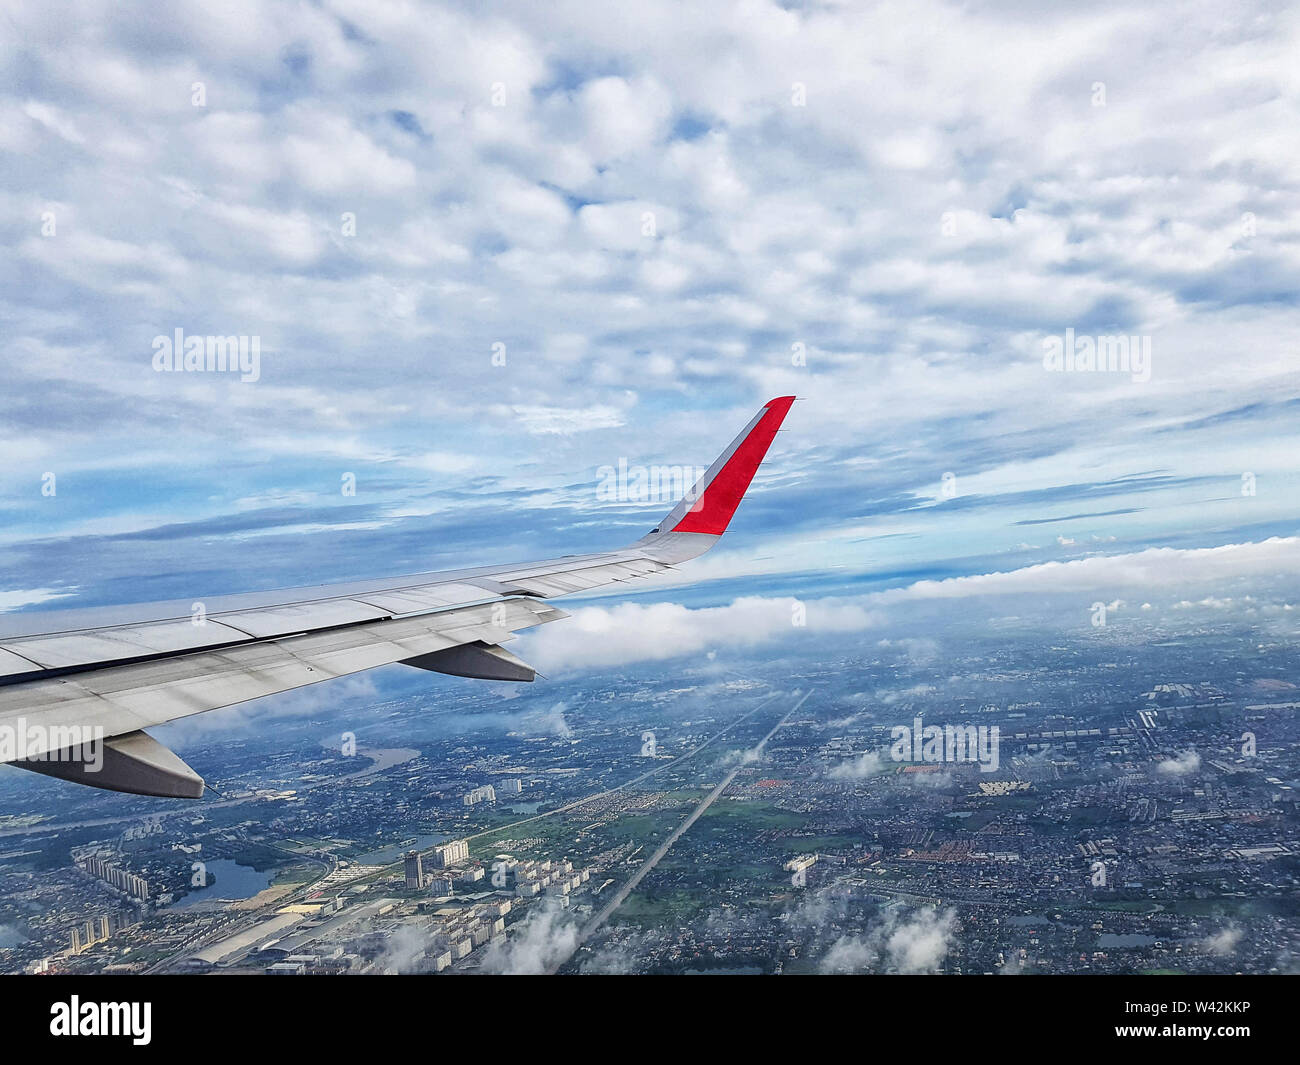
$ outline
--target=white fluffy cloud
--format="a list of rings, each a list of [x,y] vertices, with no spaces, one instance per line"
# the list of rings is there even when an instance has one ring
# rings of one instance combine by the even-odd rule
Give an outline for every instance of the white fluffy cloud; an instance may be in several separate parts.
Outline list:
[[[1228,926],[1208,936],[1201,943],[1203,949],[1208,953],[1217,957],[1228,957],[1235,952],[1243,936],[1243,931],[1237,926]]]
[[[1180,777],[1195,774],[1201,767],[1201,757],[1196,750],[1188,750],[1168,759],[1164,759],[1157,763],[1156,768],[1157,772],[1164,775],[1174,777]]]
[[[668,659],[686,654],[701,654],[715,646],[747,648],[808,632],[850,632],[879,623],[867,609],[851,603],[831,602],[802,604],[791,598],[742,597],[726,606],[694,609],[675,603],[638,604],[628,602],[611,607],[582,607],[571,612],[570,618],[539,629],[530,638],[530,653],[550,669],[609,666],[631,661]],[[806,612],[806,626],[795,626],[794,620],[802,607]]]
[[[956,928],[956,912],[950,909],[941,912],[929,907],[907,915],[901,909],[891,908],[863,936],[845,936],[836,941],[822,958],[818,968],[824,973],[851,973],[882,970],[910,974],[934,972],[941,966],[951,947]]]
[[[523,975],[544,974],[570,957],[577,947],[580,929],[580,923],[566,911],[555,907],[541,905],[533,908],[525,918],[511,927],[506,937],[493,940],[485,952],[482,967],[484,971],[491,973]]]
[[[832,767],[827,775],[832,779],[843,780],[862,780],[876,775],[888,768],[889,764],[879,751],[869,751]]]
[[[37,605],[55,600],[68,595],[68,592],[49,588],[35,588],[33,589],[17,589],[0,592],[0,613],[11,611],[23,607]]]
[[[0,268],[9,353],[0,380],[12,403],[0,425],[0,491],[10,543],[83,532],[88,515],[221,518],[234,498],[326,483],[319,465],[366,455],[378,521],[396,525],[433,486],[459,500],[482,494],[484,474],[528,474],[578,524],[593,512],[592,470],[620,455],[705,464],[762,399],[792,391],[803,397],[760,484],[800,495],[773,567],[806,566],[812,540],[825,564],[866,565],[1014,551],[1029,535],[1013,524],[1065,514],[1032,539],[1040,558],[1074,558],[1098,542],[1163,543],[1176,533],[1255,527],[1253,537],[1295,526],[1294,354],[1300,262],[1300,204],[1293,193],[1296,21],[1263,2],[1224,15],[1214,3],[1086,10],[969,7],[940,0],[794,7],[763,0],[716,6],[501,3],[489,10],[364,0],[287,5],[250,0],[158,21],[137,7],[87,0],[70,21],[37,1],[9,5],[9,29],[25,46],[0,60],[1,226],[9,252]],[[174,328],[263,338],[263,374],[255,387],[151,372],[150,339]],[[1152,379],[1045,372],[1042,341],[1066,331],[1150,336]],[[95,506],[44,506],[30,487],[47,469],[88,478]],[[420,461],[437,453],[475,456],[473,468]],[[951,500],[936,490],[943,472],[957,477]]]
[[[1209,586],[1225,579],[1244,578],[1254,579],[1295,572],[1300,568],[1300,538],[1289,537],[1200,549],[1154,548],[1135,553],[1096,556],[1064,562],[1049,562],[1008,571],[921,582],[874,596],[873,601],[884,604],[927,599],[965,598],[978,595],[1001,595],[1080,592],[1090,594],[1116,588],[1165,588],[1181,586]]]
[[[528,635],[530,655],[546,670],[592,668],[702,654],[718,648],[747,649],[802,637],[874,630],[887,626],[894,610],[907,606],[942,608],[944,602],[1020,596],[1071,598],[1084,608],[1094,600],[1105,602],[1111,615],[1121,612],[1126,602],[1109,597],[1118,589],[1164,590],[1174,597],[1189,587],[1203,591],[1229,581],[1271,579],[1300,571],[1300,539],[1274,538],[1263,542],[1226,545],[1204,549],[1150,549],[1140,552],[1034,565],[1004,572],[915,582],[909,585],[854,597],[828,597],[804,601],[783,597],[743,596],[722,607],[691,608],[674,602],[578,607],[570,618],[541,628]],[[934,663],[941,649],[931,637],[885,637],[875,641],[881,651],[897,651],[916,664]],[[1249,599],[1233,600],[1208,596],[1193,602],[1179,598],[1169,604],[1172,610],[1237,606],[1265,615],[1287,612],[1286,603],[1274,609]],[[884,701],[893,702],[914,692],[886,693]]]

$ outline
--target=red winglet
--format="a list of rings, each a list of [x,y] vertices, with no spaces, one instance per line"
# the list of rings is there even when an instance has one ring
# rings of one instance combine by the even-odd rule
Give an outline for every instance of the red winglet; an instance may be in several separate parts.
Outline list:
[[[726,529],[794,400],[794,395],[773,399],[767,403],[756,423],[734,450],[681,520],[669,531],[721,535]]]

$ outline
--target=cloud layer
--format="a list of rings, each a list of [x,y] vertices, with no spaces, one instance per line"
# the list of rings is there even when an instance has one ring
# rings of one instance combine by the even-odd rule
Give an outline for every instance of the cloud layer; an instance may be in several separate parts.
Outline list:
[[[4,588],[73,592],[89,601],[201,594],[460,563],[489,549],[502,559],[610,546],[649,527],[666,507],[601,502],[596,470],[614,462],[706,464],[763,399],[792,391],[803,398],[735,526],[736,553],[707,572],[742,569],[762,537],[763,568],[900,571],[941,562],[972,573],[999,557],[1015,566],[1153,546],[1206,546],[1295,534],[1297,374],[1292,353],[1300,259],[1294,124],[1298,15],[1267,4],[1074,8],[946,3],[660,5],[596,9],[585,3],[420,6],[396,0],[188,5],[159,20],[147,5],[83,1],[72,14],[32,1],[9,6],[12,47],[0,58],[1,294],[8,353],[0,364]],[[260,379],[153,371],[151,341],[174,331],[261,337]],[[1068,333],[1150,338],[1151,376],[1045,370],[1044,342]]]
[[[678,603],[625,603],[577,608],[567,620],[535,630],[524,637],[529,656],[544,670],[596,669],[628,663],[704,655],[717,650],[747,651],[760,647],[806,647],[819,640],[878,630],[892,633],[874,641],[878,648],[894,651],[913,664],[933,664],[941,652],[934,638],[898,636],[893,627],[917,614],[932,618],[942,612],[946,624],[1012,615],[1023,608],[1085,633],[1134,617],[1167,625],[1197,626],[1207,614],[1226,614],[1248,624],[1285,624],[1293,631],[1293,601],[1300,593],[1300,538],[1265,540],[1206,549],[1161,549],[1026,566],[1008,571],[924,581],[850,597],[836,595],[807,598],[745,596],[723,606],[694,608]],[[859,765],[840,767],[838,775],[870,775],[870,754]],[[1223,595],[1218,592],[1244,586],[1257,594]],[[1149,596],[1140,606],[1122,596]],[[1172,766],[1163,772],[1184,772]]]

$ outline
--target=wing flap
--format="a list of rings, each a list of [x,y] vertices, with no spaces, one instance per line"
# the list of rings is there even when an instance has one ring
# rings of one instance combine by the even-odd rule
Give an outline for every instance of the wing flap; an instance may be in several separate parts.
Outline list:
[[[10,650],[0,647],[0,677],[15,676],[42,671],[42,667],[35,663]]]
[[[382,619],[390,614],[382,609],[354,599],[334,599],[305,604],[296,604],[250,611],[216,614],[213,619],[224,625],[232,626],[255,638],[266,638],[289,635],[313,630]]]
[[[496,597],[494,593],[477,586],[459,583],[448,583],[407,589],[360,594],[352,597],[356,601],[367,603],[396,615],[406,614],[463,604],[469,604]]]
[[[669,569],[669,565],[649,558],[628,556],[617,561],[595,566],[557,570],[544,569],[512,572],[503,576],[514,587],[528,594],[546,598],[588,590],[613,583],[633,580]]]
[[[3,648],[45,669],[66,669],[107,662],[117,662],[159,654],[170,654],[249,640],[249,634],[211,619],[198,626],[188,621],[174,621],[35,637],[9,641]],[[0,676],[9,674],[5,660],[0,659]]]

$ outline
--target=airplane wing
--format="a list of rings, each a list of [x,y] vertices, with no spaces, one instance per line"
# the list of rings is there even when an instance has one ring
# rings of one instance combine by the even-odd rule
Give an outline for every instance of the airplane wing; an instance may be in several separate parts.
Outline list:
[[[19,614],[0,619],[0,762],[96,787],[139,794],[193,798],[203,795],[204,780],[176,755],[143,731],[150,726],[395,662],[437,672],[482,679],[532,681],[536,671],[501,646],[519,630],[566,617],[549,599],[618,583],[634,583],[708,551],[725,530],[795,397],[782,397],[766,403],[655,530],[616,551],[511,565],[447,571],[193,601]]]

